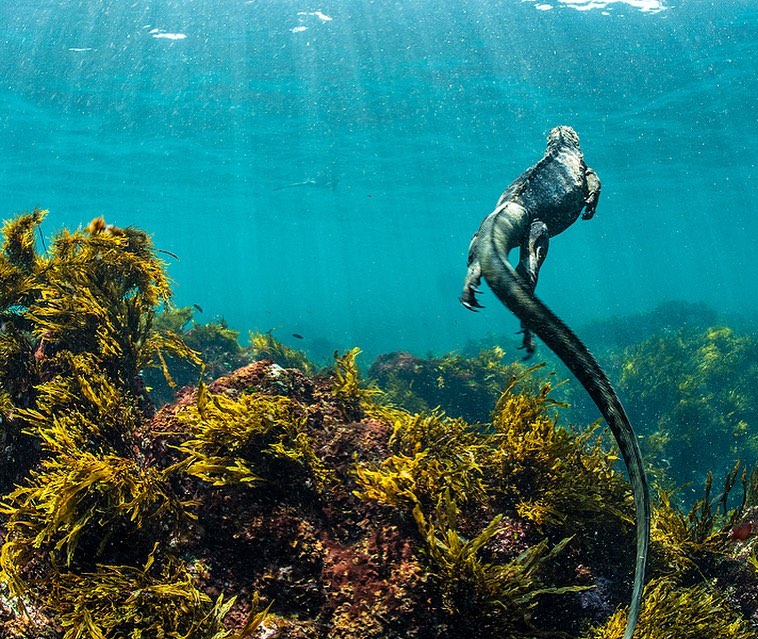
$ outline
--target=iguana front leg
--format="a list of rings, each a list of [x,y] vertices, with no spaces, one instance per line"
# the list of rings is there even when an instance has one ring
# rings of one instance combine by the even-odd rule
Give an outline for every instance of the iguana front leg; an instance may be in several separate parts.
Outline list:
[[[539,271],[547,255],[549,244],[549,235],[547,225],[539,220],[535,220],[531,224],[520,247],[520,258],[516,270],[532,294],[537,286]],[[520,348],[526,351],[525,359],[529,359],[536,349],[535,337],[529,327],[522,321],[523,342]]]
[[[601,191],[601,185],[599,178],[594,170],[588,167],[585,169],[585,178],[588,190],[588,194],[585,200],[585,207],[582,216],[582,220],[589,220],[594,216]]]

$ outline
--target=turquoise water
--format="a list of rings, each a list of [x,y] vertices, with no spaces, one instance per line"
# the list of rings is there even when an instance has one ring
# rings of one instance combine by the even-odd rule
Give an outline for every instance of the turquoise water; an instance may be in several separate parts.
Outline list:
[[[600,0],[343,2],[213,0],[101,2],[26,0],[0,6],[0,197],[3,218],[37,206],[50,209],[44,232],[84,224],[99,214],[118,226],[137,225],[154,234],[156,245],[179,256],[168,258],[178,305],[200,304],[204,322],[220,315],[240,331],[277,329],[276,337],[320,355],[357,344],[370,354],[402,349],[420,353],[458,349],[484,334],[516,331],[517,323],[489,292],[482,298],[487,310],[475,316],[458,304],[469,239],[509,182],[541,156],[549,128],[568,123],[579,132],[586,159],[604,182],[597,217],[554,238],[537,293],[570,324],[648,309],[665,300],[702,301],[724,312],[752,316],[758,314],[755,195],[758,12],[753,1]]]

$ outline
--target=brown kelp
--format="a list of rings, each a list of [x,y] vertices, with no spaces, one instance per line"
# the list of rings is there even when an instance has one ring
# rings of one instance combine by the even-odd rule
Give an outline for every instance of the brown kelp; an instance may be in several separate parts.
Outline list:
[[[250,333],[250,349],[254,360],[268,359],[273,361],[284,368],[296,368],[307,374],[311,374],[315,372],[315,367],[309,360],[304,352],[287,346],[283,344],[274,337],[271,331],[260,333],[254,331]]]
[[[238,342],[238,332],[230,328],[223,318],[203,323],[194,320],[196,310],[193,306],[179,307],[165,305],[156,316],[153,323],[156,331],[179,336],[184,343],[197,357],[188,357],[184,354],[167,353],[162,359],[156,357],[156,367],[146,369],[143,374],[151,400],[159,406],[172,401],[177,390],[188,385],[196,385],[202,377],[206,379],[215,379],[254,360],[249,349],[243,349]]]
[[[614,461],[597,439],[558,427],[548,379],[529,381],[530,371],[513,381],[497,408],[495,423],[485,429],[436,413],[415,415],[378,402],[377,391],[360,384],[354,349],[336,358],[333,373],[310,378],[267,361],[252,364],[180,398],[176,407],[166,407],[156,416],[155,445],[169,453],[161,465],[170,473],[192,478],[197,537],[187,541],[213,583],[235,584],[245,592],[256,591],[273,604],[267,622],[283,636],[335,637],[446,636],[476,624],[484,636],[529,636],[539,624],[549,624],[557,606],[574,610],[579,628],[580,594],[593,586],[589,575],[610,569],[592,558],[587,544],[571,534],[583,526],[601,529],[597,544],[629,533],[630,500],[624,480],[611,469]],[[543,491],[539,505],[530,496]],[[613,502],[614,508],[601,507],[601,502]]]
[[[709,469],[723,473],[739,458],[750,466],[758,461],[758,443],[755,427],[758,422],[758,387],[754,382],[757,374],[758,340],[755,333],[717,324],[715,314],[694,304],[692,309],[680,303],[666,306],[642,317],[652,331],[645,335],[634,333],[616,347],[612,338],[606,341],[597,338],[597,345],[608,365],[608,373],[622,396],[630,416],[640,427],[640,444],[653,473],[677,486],[687,483],[701,483]],[[564,398],[574,406],[571,414],[576,420],[592,414],[589,402],[570,380],[563,388]],[[602,325],[607,333],[624,332],[626,328],[622,319]],[[679,318],[685,318],[686,322],[676,323]]]
[[[177,496],[163,470],[146,463],[136,433],[152,412],[139,372],[165,351],[190,354],[177,335],[152,329],[156,307],[170,298],[168,279],[147,235],[140,230],[110,226],[97,219],[85,230],[56,233],[48,252],[37,253],[34,235],[46,212],[36,211],[5,223],[0,268],[3,330],[0,334],[0,350],[8,367],[24,373],[22,377],[1,379],[4,436],[16,463],[6,475],[1,506],[3,543],[0,553],[0,580],[16,611],[42,627],[61,628],[65,639],[86,635],[108,637],[172,631],[180,635],[193,628],[196,637],[228,637],[220,622],[229,605],[195,590],[167,547],[191,519],[190,500]],[[7,479],[19,482],[9,492]]]
[[[178,390],[175,400],[156,411],[146,399],[140,366],[167,367],[169,373],[184,348],[177,336],[187,336],[187,312],[172,323],[155,323],[156,309],[171,293],[147,235],[103,225],[55,236],[78,249],[37,253],[33,240],[40,213],[11,222],[0,262],[6,329],[0,330],[0,355],[10,368],[0,370],[2,425],[12,477],[3,487],[0,502],[0,620],[4,637],[46,639],[161,637],[212,639],[277,636],[281,639],[441,639],[475,631],[483,638],[549,636],[617,638],[623,630],[625,593],[628,587],[632,504],[628,488],[597,424],[583,429],[563,424],[561,403],[553,399],[554,376],[518,366],[503,384],[491,418],[472,422],[436,410],[404,411],[359,377],[357,348],[337,355],[330,371],[298,370],[296,357],[266,337],[257,348],[277,358],[253,362],[219,378]],[[692,636],[747,636],[755,606],[754,537],[730,540],[729,530],[753,521],[758,485],[737,468],[722,482],[713,480],[691,511],[677,505],[675,493],[662,491],[654,516],[650,585],[639,627],[674,631],[696,622],[713,633]],[[476,380],[488,383],[481,360],[452,359],[442,374],[471,370]],[[52,258],[88,264],[68,288],[56,280],[74,265],[44,269]],[[98,280],[98,260],[106,259],[109,283]],[[58,320],[78,336],[70,344]],[[744,504],[734,495],[747,486]]]
[[[587,584],[552,582],[543,578],[544,564],[556,560],[569,542],[577,553],[582,542],[569,536],[584,525],[610,536],[626,535],[631,503],[622,478],[612,470],[614,458],[589,434],[579,436],[558,427],[551,409],[557,405],[550,398],[551,381],[525,383],[531,369],[510,384],[498,402],[490,428],[476,428],[459,419],[450,419],[438,414],[425,416],[396,412],[389,442],[390,455],[378,463],[361,464],[356,471],[359,497],[411,513],[424,543],[444,611],[450,612],[449,627],[460,630],[477,618],[480,629],[494,635],[505,632],[513,636],[528,636],[532,631],[539,597],[579,592]],[[522,392],[513,392],[518,383]]]

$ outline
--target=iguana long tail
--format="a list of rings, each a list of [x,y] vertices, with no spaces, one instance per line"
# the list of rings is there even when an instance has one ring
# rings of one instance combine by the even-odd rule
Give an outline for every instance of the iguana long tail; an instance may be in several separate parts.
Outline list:
[[[632,639],[639,614],[644,585],[644,577],[649,544],[650,524],[650,506],[648,486],[640,451],[634,432],[623,407],[609,380],[590,352],[570,328],[532,293],[499,250],[491,235],[480,249],[479,259],[482,265],[482,273],[496,296],[560,358],[582,384],[607,422],[615,438],[627,468],[633,492],[636,514],[636,559],[634,585],[624,639]]]

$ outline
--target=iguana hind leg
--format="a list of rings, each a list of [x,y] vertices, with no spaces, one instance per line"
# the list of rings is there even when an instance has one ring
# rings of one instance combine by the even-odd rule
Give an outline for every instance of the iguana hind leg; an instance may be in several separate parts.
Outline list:
[[[476,298],[476,294],[480,293],[479,288],[481,280],[481,269],[478,258],[477,249],[478,232],[473,237],[470,244],[468,256],[468,268],[462,294],[460,298],[461,303],[469,310],[476,312],[478,308],[483,308]]]
[[[531,224],[520,248],[520,259],[516,271],[533,294],[538,280],[539,271],[547,255],[549,244],[549,234],[546,223],[536,219]],[[530,358],[535,351],[536,345],[534,336],[530,328],[522,321],[523,342],[520,348],[526,351],[525,359]]]

